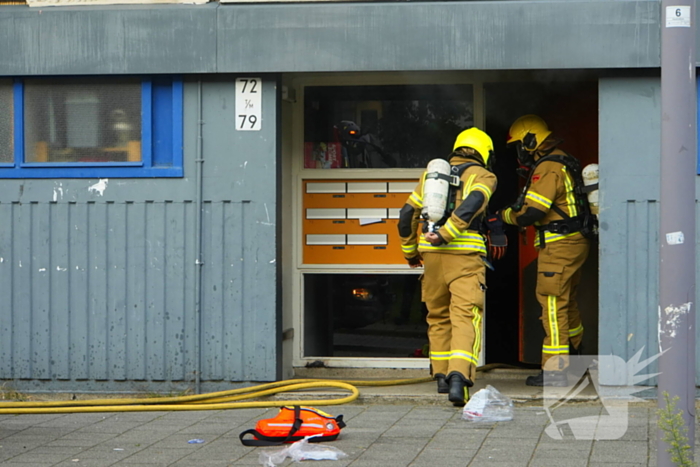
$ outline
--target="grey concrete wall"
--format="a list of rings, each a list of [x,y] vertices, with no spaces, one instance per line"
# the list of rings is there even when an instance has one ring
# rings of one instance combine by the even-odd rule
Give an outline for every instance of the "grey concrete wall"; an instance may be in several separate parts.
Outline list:
[[[262,5],[251,8],[240,5],[219,9],[218,30],[219,53],[217,65],[219,70],[305,71],[442,70],[558,69],[563,68],[614,68],[659,66],[659,7],[656,1],[544,1],[345,3]]]
[[[658,352],[658,295],[660,159],[660,78],[613,78],[600,80],[600,185],[601,189],[600,238],[600,265],[599,350],[601,354],[616,355],[628,360],[641,350],[643,359],[655,356]],[[601,381],[608,384],[619,383],[619,373],[610,368],[602,374]],[[657,372],[657,363],[652,363],[643,373]],[[700,359],[696,356],[696,374],[700,376]],[[696,201],[700,192],[700,180],[696,184]],[[699,210],[694,213],[686,213],[699,219]],[[696,376],[696,385],[700,383],[700,378]]]
[[[6,180],[0,183],[0,308],[0,379],[14,380],[18,389],[133,391],[167,387],[193,387],[196,371],[201,370],[202,388],[230,387],[229,381],[275,381],[279,371],[279,340],[276,249],[276,82],[267,78],[264,84],[262,132],[234,132],[235,112],[234,77],[203,83],[203,176],[202,257],[197,255],[196,234],[197,189],[195,160],[198,138],[198,88],[196,82],[186,82],[184,109],[184,179],[109,179],[103,191],[90,190],[99,180]],[[195,268],[202,267],[201,321],[195,313]],[[201,330],[201,356],[197,351],[197,333]],[[194,264],[198,257],[205,263],[201,267]]]
[[[103,74],[206,72],[215,72],[216,32],[216,4],[193,6],[119,6],[32,8],[21,6],[5,6],[0,9],[0,43],[13,45],[0,50],[0,75]]]
[[[277,4],[226,4],[146,6],[109,6],[33,9],[21,6],[0,7],[0,43],[13,46],[0,48],[0,75],[174,73],[363,71],[382,70],[468,70],[617,68],[659,67],[659,2],[654,0],[570,0],[558,1],[524,0],[520,1],[448,2],[349,2]]]

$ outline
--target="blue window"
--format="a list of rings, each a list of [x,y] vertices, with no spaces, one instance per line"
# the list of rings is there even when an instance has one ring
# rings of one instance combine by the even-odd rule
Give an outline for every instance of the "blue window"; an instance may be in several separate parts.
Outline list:
[[[697,91],[697,95],[696,99],[698,99],[697,114],[700,118],[700,77],[696,81]],[[697,175],[700,175],[700,151],[698,151],[697,169]],[[698,140],[696,144],[700,147],[700,125],[697,125],[696,130],[698,133]]]
[[[93,78],[29,78],[10,81],[0,81],[0,178],[121,178],[144,177],[183,177],[183,84],[181,79],[167,78]]]

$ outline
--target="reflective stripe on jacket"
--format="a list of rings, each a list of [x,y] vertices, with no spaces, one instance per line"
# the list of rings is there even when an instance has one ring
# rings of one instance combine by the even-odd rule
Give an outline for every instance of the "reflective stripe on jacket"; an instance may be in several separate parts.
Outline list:
[[[402,250],[406,259],[415,256],[415,252],[439,252],[455,254],[477,254],[486,255],[486,248],[484,239],[477,229],[468,229],[473,220],[479,218],[484,212],[490,198],[496,187],[496,179],[495,175],[479,165],[473,165],[466,168],[460,178],[462,182],[462,189],[458,192],[454,211],[439,231],[440,235],[445,239],[446,243],[438,246],[431,245],[419,231],[420,225],[420,212],[423,206],[423,189],[426,173],[422,175],[416,188],[408,198],[406,203],[414,208],[411,235],[401,238]],[[476,208],[474,213],[469,212],[470,218],[468,222],[456,215],[462,202],[467,199],[472,192],[481,194],[471,199],[483,199]],[[474,161],[456,156],[451,159],[450,164],[454,166]]]
[[[556,161],[544,161],[535,167],[534,171],[530,178],[522,208],[518,212],[508,208],[503,211],[503,218],[506,223],[518,225],[517,219],[528,211],[529,207],[545,213],[543,217],[533,225],[546,225],[553,221],[565,219],[551,207],[555,205],[572,218],[580,215],[574,192],[575,185],[574,180],[565,165]],[[544,231],[545,244],[581,234],[577,232],[565,234]],[[539,232],[535,237],[534,247],[540,247],[540,237]],[[550,154],[566,154],[559,150],[555,150]]]

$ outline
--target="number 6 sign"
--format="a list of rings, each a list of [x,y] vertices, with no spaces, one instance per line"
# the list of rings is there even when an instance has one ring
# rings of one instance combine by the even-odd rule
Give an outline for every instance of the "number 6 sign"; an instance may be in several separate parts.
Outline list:
[[[691,7],[688,5],[683,5],[679,6],[666,6],[666,27],[691,27]]]
[[[262,109],[261,103],[262,89],[262,80],[259,78],[249,78],[237,78],[235,83],[236,87],[235,105],[236,115],[236,120],[235,129],[241,131],[261,131]]]

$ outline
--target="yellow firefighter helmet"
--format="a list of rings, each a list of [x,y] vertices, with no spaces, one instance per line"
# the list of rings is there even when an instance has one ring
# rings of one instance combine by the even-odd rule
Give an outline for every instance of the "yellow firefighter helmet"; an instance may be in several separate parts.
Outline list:
[[[522,148],[529,152],[535,151],[547,138],[552,132],[549,130],[548,126],[544,120],[538,116],[530,114],[520,117],[511,125],[506,142],[509,145],[518,142],[522,142]]]
[[[485,132],[475,127],[473,127],[461,132],[456,138],[453,151],[465,147],[474,149],[481,156],[483,164],[487,167],[493,152],[493,145],[492,140]]]

